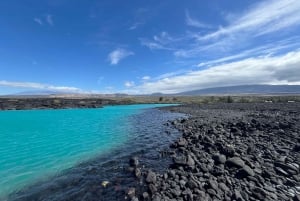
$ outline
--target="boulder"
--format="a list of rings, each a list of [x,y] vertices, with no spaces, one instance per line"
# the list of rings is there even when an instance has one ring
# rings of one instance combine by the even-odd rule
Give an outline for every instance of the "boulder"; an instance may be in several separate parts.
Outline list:
[[[216,164],[224,164],[226,161],[226,156],[222,154],[214,154],[213,157],[212,157]]]
[[[132,168],[133,167],[137,167],[139,164],[138,157],[132,157],[131,159],[130,157],[129,164]]]
[[[239,169],[239,170],[236,175],[238,178],[242,178],[246,177],[251,176],[253,177],[255,174],[253,170],[247,165],[246,164],[243,168]]]
[[[146,182],[149,183],[155,183],[157,179],[156,176],[156,174],[150,170],[149,170],[146,177]]]
[[[136,191],[136,189],[134,188],[128,188],[126,193],[128,196],[129,197],[132,199],[135,195]]]
[[[244,161],[240,158],[238,157],[235,157],[227,159],[226,164],[227,166],[232,167],[243,168],[245,165]]]
[[[265,200],[266,196],[267,196],[267,192],[261,188],[257,187],[255,187],[252,189],[252,193],[253,197],[255,197],[257,199],[261,200]]]

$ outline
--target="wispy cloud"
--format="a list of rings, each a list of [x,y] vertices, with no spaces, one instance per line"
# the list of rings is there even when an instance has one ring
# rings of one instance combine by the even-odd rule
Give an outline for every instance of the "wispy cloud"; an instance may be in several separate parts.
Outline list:
[[[50,26],[54,26],[54,22],[52,18],[52,15],[48,14],[47,16],[46,14],[46,20],[47,22]]]
[[[172,48],[170,48],[161,44],[157,43],[159,42],[154,42],[150,40],[142,38],[140,39],[141,45],[142,45],[147,47],[152,50],[172,50]]]
[[[230,22],[228,26],[220,27],[217,31],[207,34],[203,36],[199,36],[198,40],[205,40],[214,39],[224,35],[230,35],[234,34],[241,33],[253,34],[257,36],[266,34],[277,31],[296,25],[300,25],[300,0],[267,0],[259,3],[240,15],[238,15]]]
[[[0,80],[0,86],[10,87],[19,88],[35,89],[46,90],[50,90],[66,92],[83,93],[85,92],[81,89],[76,87],[64,86],[56,86],[47,84],[31,82],[15,82],[3,80]]]
[[[145,46],[152,50],[172,50],[172,51],[177,49],[174,46],[173,48],[173,44],[180,41],[182,39],[180,38],[174,38],[170,36],[167,32],[163,31],[160,34],[156,35],[153,36],[153,39],[150,40],[145,38],[140,38],[141,45]]]
[[[109,53],[108,58],[111,64],[111,65],[115,65],[117,64],[123,59],[129,56],[134,55],[134,52],[126,50],[126,49],[119,48]]]
[[[152,78],[149,76],[143,76],[142,79],[144,81],[150,80]]]
[[[145,24],[150,15],[150,10],[146,8],[139,8],[135,10],[133,14],[134,16],[133,22],[132,23],[130,27],[129,26],[129,30],[134,30],[141,26]]]
[[[153,80],[157,81],[159,80],[168,79],[172,77],[174,77],[180,75],[187,74],[185,73],[190,72],[185,69],[180,69],[182,70],[179,70],[172,72],[165,73],[153,78]]]
[[[130,30],[134,30],[138,28],[140,26],[146,23],[143,22],[136,22],[130,26],[129,29]]]
[[[53,16],[49,14],[46,15],[42,17],[37,17],[33,19],[34,21],[35,22],[40,25],[49,24],[47,25],[54,26]]]
[[[189,12],[187,9],[185,12],[185,21],[188,26],[190,26],[198,28],[210,28],[211,26],[207,24],[201,22],[191,17]]]
[[[38,18],[34,18],[34,21],[40,25],[43,25],[43,23],[42,19]]]
[[[141,85],[133,87],[134,92],[138,91],[141,93],[153,93],[157,92],[170,93],[174,93],[210,87],[225,86],[248,84],[300,84],[300,73],[299,69],[300,63],[300,50],[296,51],[292,51],[283,55],[266,57],[258,57],[248,58],[238,61],[217,65],[204,70],[198,70],[186,73],[181,75],[177,75],[165,78],[152,82],[146,82]]]
[[[218,29],[212,31],[212,29],[206,29],[204,32],[188,31],[183,35],[179,36],[172,36],[172,34],[168,34],[166,38],[161,37],[162,34],[153,37],[153,39],[143,39],[141,42],[142,45],[146,46],[152,50],[166,50],[172,52],[176,58],[203,58],[216,56],[217,57],[238,53],[262,44],[265,41],[270,41],[270,43],[274,43],[283,38],[287,39],[292,36],[283,35],[294,30],[300,26],[300,0],[265,0],[257,3],[240,13],[232,13],[230,20],[226,24],[220,25]],[[198,21],[191,17],[188,11],[186,11],[186,24],[192,26],[202,26],[201,22]],[[163,38],[164,40],[155,40],[156,37]],[[171,40],[165,40],[170,38]]]
[[[247,58],[250,57],[256,57],[260,56],[262,57],[266,57],[278,54],[283,51],[289,51],[292,49],[300,47],[300,37],[296,36],[297,37],[292,37],[287,39],[271,43],[264,44],[260,46],[242,51],[241,52],[236,54],[232,54],[229,56],[227,56],[204,62],[199,63],[197,66],[200,67],[206,66],[207,67],[218,64],[223,63],[234,61]]]
[[[128,87],[132,87],[136,85],[135,84],[133,81],[126,81],[124,84],[124,86]]]
[[[153,38],[154,40],[162,44],[167,44],[174,41],[174,39],[166,32],[165,31],[161,32],[159,35],[155,35]]]

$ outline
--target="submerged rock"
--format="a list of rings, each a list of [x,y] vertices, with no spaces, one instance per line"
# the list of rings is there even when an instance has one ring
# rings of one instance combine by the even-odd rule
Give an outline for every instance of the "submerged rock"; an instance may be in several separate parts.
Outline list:
[[[138,157],[132,157],[131,159],[130,157],[129,164],[132,168],[133,167],[137,167],[139,164]]]

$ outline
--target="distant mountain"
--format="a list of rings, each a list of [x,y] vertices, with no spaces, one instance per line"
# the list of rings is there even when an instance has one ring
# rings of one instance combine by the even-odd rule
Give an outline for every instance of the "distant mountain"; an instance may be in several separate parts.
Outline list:
[[[52,95],[70,94],[70,93],[65,92],[61,91],[43,90],[33,90],[31,91],[26,91],[14,94],[11,95],[18,96],[34,96],[39,95],[43,96]]]
[[[160,93],[153,93],[149,95],[152,96],[161,96],[166,94]]]
[[[212,95],[233,94],[300,94],[300,85],[241,85],[237,86],[219,87],[202,89],[198,90],[188,91],[176,94],[177,95]]]

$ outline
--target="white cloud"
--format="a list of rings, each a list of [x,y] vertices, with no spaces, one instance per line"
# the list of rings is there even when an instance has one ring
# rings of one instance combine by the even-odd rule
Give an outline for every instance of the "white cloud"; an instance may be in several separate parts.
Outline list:
[[[34,18],[34,21],[40,25],[43,25],[43,21],[39,18]]]
[[[163,31],[160,35],[155,35],[152,40],[148,39],[144,39],[141,41],[143,45],[153,50],[170,50],[177,59],[182,58],[201,58],[212,57],[215,55],[221,56],[233,54],[244,51],[250,48],[253,48],[260,43],[265,43],[262,41],[270,41],[270,43],[274,43],[283,38],[291,38],[291,33],[288,37],[289,32],[299,28],[300,22],[300,0],[265,0],[257,3],[240,13],[232,13],[230,19],[227,24],[223,24],[216,31],[210,31],[206,30],[206,33],[201,33],[193,31],[187,31],[183,36],[174,36]],[[186,11],[186,24],[189,25],[200,26],[201,23],[191,17],[188,11]],[[270,37],[267,39],[264,37]]]
[[[135,86],[135,83],[132,81],[127,81],[123,84],[127,87],[131,87]]]
[[[46,20],[49,25],[54,26],[54,21],[53,23],[52,15],[48,15],[50,14],[46,15]]]
[[[111,65],[115,65],[119,63],[120,61],[121,60],[129,56],[134,55],[134,53],[130,51],[123,49],[119,48],[115,50],[110,53],[109,52],[108,58],[111,64]]]
[[[149,76],[144,76],[143,75],[142,80],[146,81],[151,79],[151,77]]]
[[[141,45],[145,46],[152,50],[166,50],[175,51],[178,49],[174,46],[176,46],[176,44],[181,42],[186,39],[184,38],[186,37],[174,37],[170,36],[170,34],[164,31],[157,35],[154,35],[152,40],[151,40],[144,38],[140,38]]]
[[[54,26],[54,22],[52,16],[53,15],[47,14],[48,15],[43,16],[45,17],[39,18],[38,17],[33,19],[34,21],[40,25],[44,25],[44,23],[50,25],[50,26]]]
[[[147,82],[133,88],[133,91],[139,91],[139,93],[153,93],[157,92],[170,93],[174,93],[205,88],[211,87],[250,84],[300,84],[300,72],[299,68],[300,64],[300,50],[294,51],[279,56],[261,57],[246,58],[242,60],[224,64],[220,64],[204,70],[199,70],[171,77],[163,78],[154,82]]]
[[[83,93],[84,93],[84,91],[80,89],[75,87],[63,86],[57,86],[46,84],[31,82],[13,82],[4,80],[0,80],[0,86],[8,87],[21,88],[33,89],[48,90],[61,91],[66,92]]]
[[[171,77],[173,77],[187,73],[187,70],[183,69],[181,70],[180,70],[172,72],[162,74],[154,78],[153,80],[158,80],[167,79]]]
[[[134,19],[131,26],[130,25],[129,30],[134,30],[141,26],[145,24],[148,19],[150,15],[149,14],[150,10],[146,8],[140,8],[136,9],[133,13]]]
[[[141,45],[142,45],[147,47],[152,50],[173,50],[175,49],[171,48],[159,43],[159,42],[152,41],[147,39],[142,38],[140,39]]]
[[[227,26],[221,27],[216,31],[203,36],[199,36],[199,40],[207,40],[217,38],[224,35],[230,35],[238,33],[245,33],[249,34],[262,35],[273,32],[277,31],[294,26],[300,24],[300,0],[267,0],[259,3],[253,7],[242,14],[236,16],[234,20]]]
[[[162,44],[167,44],[174,41],[174,39],[166,32],[164,31],[159,34],[161,35],[156,35],[153,37],[154,41],[158,42]]]
[[[129,29],[130,30],[134,30],[138,28],[140,26],[144,24],[144,22],[136,22],[130,26]]]
[[[250,49],[248,49],[237,54],[232,54],[229,56],[222,57],[214,60],[211,60],[207,62],[202,62],[196,66],[198,66],[198,67],[215,65],[221,63],[238,60],[252,56],[252,57],[257,56],[270,56],[275,55],[279,52],[284,50],[285,51],[295,48],[300,47],[300,37],[293,37],[284,40],[267,44]]]
[[[185,15],[185,19],[186,17],[185,21],[188,26],[190,26],[200,28],[210,28],[210,26],[201,22],[197,20],[192,18],[190,15],[188,10],[186,10]]]

